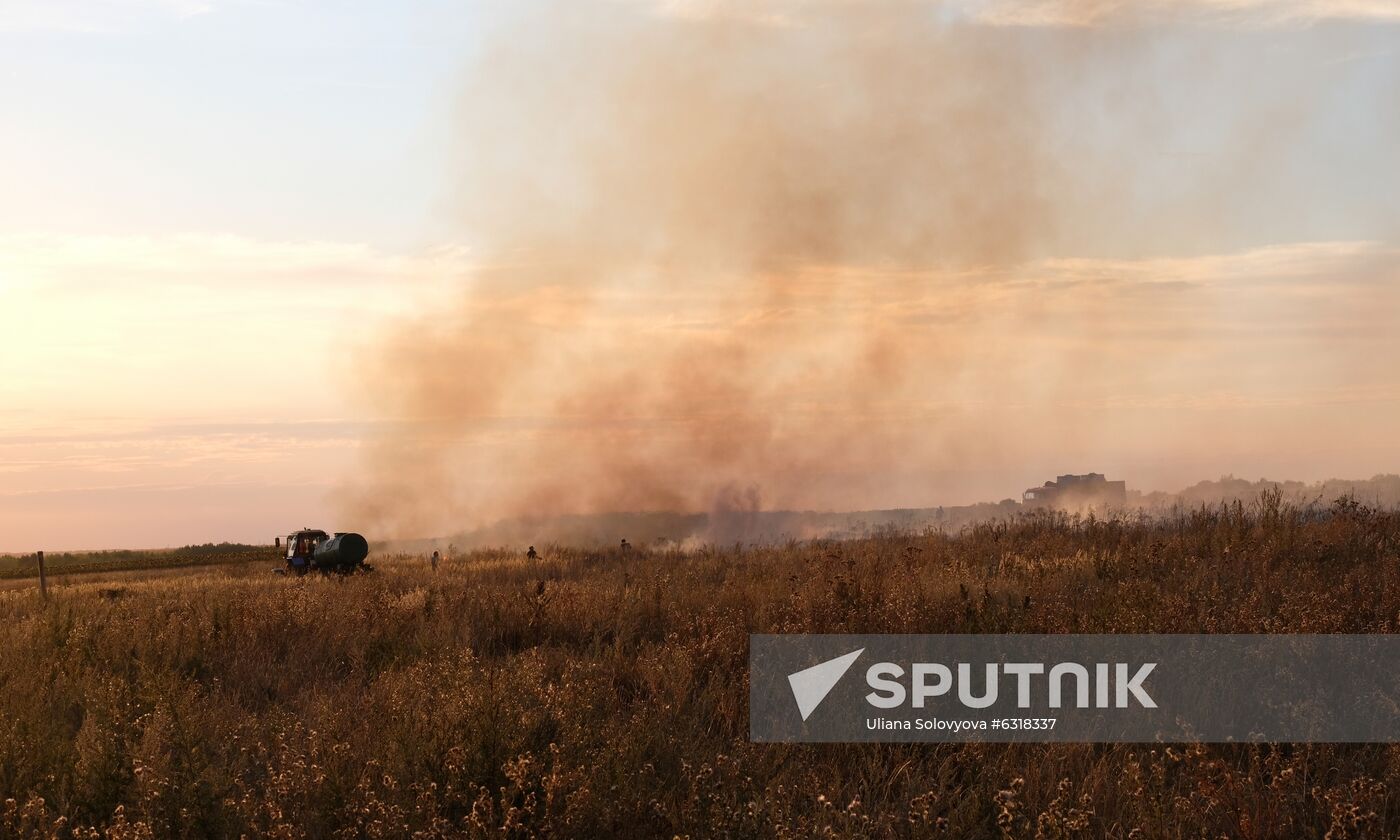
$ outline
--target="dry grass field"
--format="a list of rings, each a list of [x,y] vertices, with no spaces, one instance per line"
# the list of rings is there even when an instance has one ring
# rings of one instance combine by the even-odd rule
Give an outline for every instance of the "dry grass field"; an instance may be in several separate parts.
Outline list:
[[[134,573],[139,576],[159,574],[163,569],[182,575],[194,566],[228,566],[254,562],[276,562],[276,553],[267,547],[225,543],[200,545],[171,549],[49,553],[46,557],[46,567],[49,577],[60,584],[101,575],[111,578],[120,577],[123,572]],[[33,586],[38,573],[34,554],[0,556],[0,589]]]
[[[1322,509],[1299,509],[1271,495],[1255,506],[1216,507],[1158,519],[1078,520],[1044,515],[978,526],[956,534],[893,535],[863,540],[628,555],[550,547],[536,565],[508,553],[478,552],[432,571],[421,557],[378,557],[378,573],[346,579],[285,579],[269,574],[270,563],[57,585],[46,603],[29,587],[0,593],[0,837],[272,837],[703,836],[1198,837],[1375,837],[1400,835],[1400,746],[1306,745],[1167,747],[1148,745],[762,745],[747,742],[747,634],[755,632],[1034,633],[1250,632],[1391,633],[1400,629],[1400,515],[1344,501]]]

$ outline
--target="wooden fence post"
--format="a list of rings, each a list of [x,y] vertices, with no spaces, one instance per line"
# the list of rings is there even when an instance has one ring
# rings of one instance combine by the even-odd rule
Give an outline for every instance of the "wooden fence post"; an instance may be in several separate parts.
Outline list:
[[[45,569],[44,556],[44,552],[40,550],[37,554],[37,558],[39,578],[39,586],[42,598],[47,599],[47,590]]]

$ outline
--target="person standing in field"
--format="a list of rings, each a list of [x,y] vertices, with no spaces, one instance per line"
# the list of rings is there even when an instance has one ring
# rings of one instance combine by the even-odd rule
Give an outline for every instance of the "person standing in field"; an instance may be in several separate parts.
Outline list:
[[[527,560],[534,561],[538,559],[538,554],[534,546],[532,545],[528,547],[527,556]]]
[[[433,550],[431,557],[431,566],[433,571],[437,572],[439,563],[440,557],[438,550]]]

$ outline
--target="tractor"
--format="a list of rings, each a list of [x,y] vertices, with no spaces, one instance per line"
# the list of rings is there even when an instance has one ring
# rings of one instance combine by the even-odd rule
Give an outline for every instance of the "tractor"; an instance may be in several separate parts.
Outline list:
[[[305,528],[287,536],[285,547],[280,545],[280,537],[275,544],[280,549],[284,548],[285,568],[278,569],[278,573],[302,576],[313,570],[323,573],[349,574],[372,571],[372,567],[364,562],[369,552],[369,544],[364,537],[356,533],[338,532],[333,535],[321,530]]]

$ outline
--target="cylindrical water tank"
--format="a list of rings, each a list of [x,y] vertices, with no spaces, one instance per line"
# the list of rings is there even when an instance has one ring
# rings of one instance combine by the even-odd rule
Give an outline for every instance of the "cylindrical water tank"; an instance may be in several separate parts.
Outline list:
[[[313,557],[316,566],[323,568],[332,567],[347,567],[356,566],[364,562],[369,552],[368,541],[362,536],[355,533],[337,533],[334,537],[320,544],[315,550]]]

